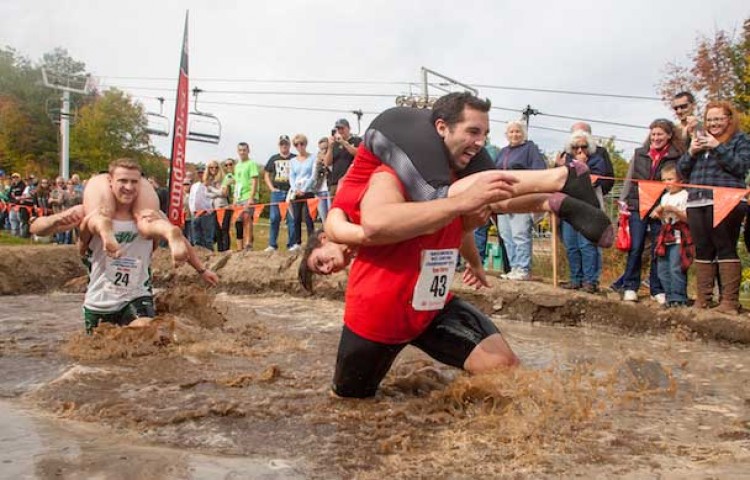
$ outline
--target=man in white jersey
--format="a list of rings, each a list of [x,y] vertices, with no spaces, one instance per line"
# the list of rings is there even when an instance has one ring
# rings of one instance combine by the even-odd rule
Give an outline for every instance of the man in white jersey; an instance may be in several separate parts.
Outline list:
[[[89,333],[102,322],[125,326],[145,326],[155,315],[152,289],[151,260],[155,239],[147,239],[139,234],[132,208],[138,195],[141,178],[141,168],[134,160],[124,158],[113,161],[109,167],[109,186],[115,201],[115,208],[112,218],[115,237],[122,248],[117,259],[106,254],[100,235],[93,235],[85,218],[81,224],[81,241],[88,245],[83,260],[89,271],[89,281],[83,307],[86,332]],[[208,284],[217,285],[218,276],[206,268],[195,254],[193,248],[188,248],[188,261]],[[69,226],[74,220],[59,222],[58,226]]]

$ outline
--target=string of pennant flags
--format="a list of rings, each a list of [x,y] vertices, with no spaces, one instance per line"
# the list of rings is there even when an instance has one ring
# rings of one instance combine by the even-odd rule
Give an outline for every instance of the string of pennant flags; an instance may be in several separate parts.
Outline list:
[[[228,211],[232,211],[232,216],[230,222],[234,222],[243,211],[253,209],[253,223],[257,222],[266,206],[276,206],[279,208],[281,220],[285,220],[290,204],[297,203],[306,202],[307,207],[311,218],[317,218],[318,206],[320,201],[329,199],[332,197],[314,197],[312,198],[280,202],[259,203],[248,205],[236,205],[215,209],[199,210],[195,212],[194,216],[198,217],[215,212],[217,216],[217,222],[221,225]],[[183,210],[183,215],[182,224],[184,224],[184,218],[185,214]]]
[[[714,228],[719,225],[724,218],[738,205],[741,200],[750,194],[750,189],[737,188],[700,185],[684,183],[676,183],[673,185],[678,185],[684,188],[690,188],[709,189],[713,191],[713,224]],[[664,182],[655,180],[631,179],[632,182],[636,182],[638,186],[639,196],[639,216],[644,219],[660,199],[665,190],[665,186]],[[599,179],[614,180],[627,180],[621,178],[593,175],[591,175],[592,181]]]
[[[234,205],[222,208],[196,211],[195,216],[196,217],[216,212],[218,223],[222,224],[227,212],[231,212],[231,221],[234,222],[243,211],[253,209],[253,223],[257,222],[266,207],[275,206],[279,208],[282,222],[288,213],[288,209],[291,203],[306,202],[311,218],[317,218],[319,201],[328,199],[332,197],[314,197],[307,199],[247,205]],[[718,226],[725,217],[738,205],[741,200],[750,194],[750,189],[710,186],[679,183],[678,185],[685,188],[713,189],[713,205],[714,227]],[[665,189],[665,184],[661,181],[637,179],[630,179],[637,184],[639,193],[639,215],[644,219],[661,197]],[[42,217],[51,213],[51,209],[43,207],[13,204],[0,200],[0,211],[7,211],[25,209],[30,216]],[[626,180],[621,178],[595,175],[591,175],[592,181],[600,179],[620,181]],[[184,224],[185,216],[184,211],[181,224]]]

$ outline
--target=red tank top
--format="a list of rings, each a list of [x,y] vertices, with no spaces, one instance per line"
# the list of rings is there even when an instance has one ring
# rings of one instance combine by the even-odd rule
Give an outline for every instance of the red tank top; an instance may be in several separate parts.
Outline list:
[[[389,344],[407,343],[420,335],[429,325],[441,309],[415,311],[413,305],[413,299],[426,251],[437,251],[460,248],[463,228],[461,218],[457,217],[454,221],[435,233],[418,237],[392,245],[361,247],[351,268],[347,285],[344,321],[351,330],[369,340]],[[356,158],[365,158],[368,165],[379,159],[361,148]],[[394,171],[385,165],[381,165],[374,172],[387,172],[397,177]],[[363,196],[367,182],[364,186],[353,190],[360,190],[359,199]],[[359,220],[359,200],[355,209],[357,221]],[[452,297],[448,292],[445,303]],[[351,178],[359,181],[359,175]],[[455,269],[455,264],[448,267]]]
[[[339,181],[337,191],[331,208],[339,208],[345,213],[352,223],[359,224],[361,219],[360,210],[360,203],[369,183],[370,178],[377,168],[382,165],[380,159],[364,147],[364,142],[359,146],[355,157],[352,164],[343,178]]]

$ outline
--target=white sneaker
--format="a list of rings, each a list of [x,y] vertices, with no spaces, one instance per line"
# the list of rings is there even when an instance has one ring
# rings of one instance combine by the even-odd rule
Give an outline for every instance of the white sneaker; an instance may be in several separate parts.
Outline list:
[[[276,248],[269,246],[264,249],[264,252],[273,252],[277,250]]]
[[[530,276],[528,271],[523,269],[518,268],[510,273],[508,276],[509,281],[510,280],[519,281],[526,281],[530,280]]]
[[[636,291],[630,290],[625,290],[624,294],[623,295],[623,301],[630,302],[636,302],[638,301],[638,297]]]
[[[288,249],[289,252],[296,251],[301,249],[301,245],[300,244],[296,244],[294,245]]]
[[[666,302],[666,297],[665,293],[661,293],[650,297],[660,305],[664,305]]]
[[[508,273],[505,273],[501,275],[500,276],[501,279],[509,280],[513,278],[510,276],[514,275],[517,269],[518,268],[513,267]]]

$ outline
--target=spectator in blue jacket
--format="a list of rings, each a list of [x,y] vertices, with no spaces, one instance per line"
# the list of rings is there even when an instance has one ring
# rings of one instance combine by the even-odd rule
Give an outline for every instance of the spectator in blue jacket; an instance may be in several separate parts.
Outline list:
[[[532,260],[532,241],[533,217],[531,213],[514,214],[499,215],[498,220],[499,231],[507,250],[511,271],[501,277],[512,280],[529,280],[530,276]],[[509,144],[500,150],[496,162],[498,168],[504,170],[542,170],[547,168],[546,162],[539,149],[532,141],[528,140],[526,126],[522,121],[510,121],[506,127],[506,137]]]
[[[575,289],[582,289],[590,294],[598,291],[602,262],[601,252],[597,245],[588,240],[576,230],[568,222],[562,221],[561,226],[561,234],[566,250],[569,266],[569,282],[562,288]],[[592,136],[589,131],[580,129],[573,131],[566,144],[564,153],[560,154],[556,160],[557,165],[568,165],[575,161],[586,163],[592,175],[599,175],[609,177],[613,176],[612,164],[600,154]],[[614,180],[597,179],[593,185],[602,209],[604,206],[603,196],[611,190]]]

